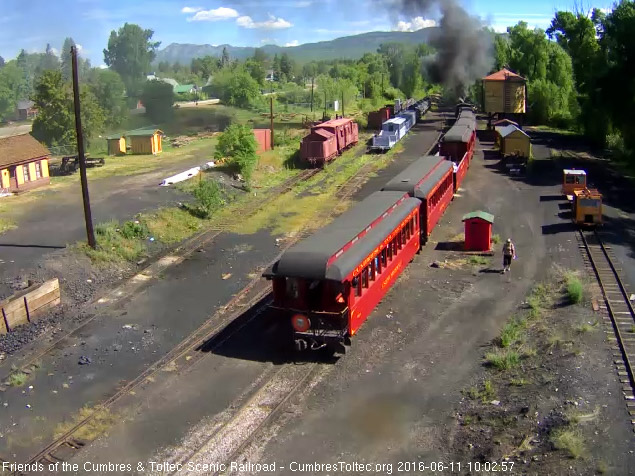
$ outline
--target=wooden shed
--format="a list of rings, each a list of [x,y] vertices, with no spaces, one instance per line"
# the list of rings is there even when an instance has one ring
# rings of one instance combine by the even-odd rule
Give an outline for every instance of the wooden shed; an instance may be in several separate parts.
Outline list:
[[[465,251],[479,251],[483,252],[490,251],[491,247],[492,225],[494,221],[494,215],[483,211],[476,211],[464,215],[462,219],[465,225]]]
[[[158,129],[138,129],[126,133],[130,141],[131,150],[133,154],[151,154],[155,155],[162,152],[162,131]]]
[[[107,145],[108,155],[112,156],[117,155],[126,155],[126,140],[124,136],[120,134],[115,134],[110,136],[106,137],[107,141]]]
[[[499,130],[498,133],[501,153],[503,156],[514,155],[521,157],[529,158],[531,153],[531,146],[530,137],[522,130],[512,125],[509,125]]]
[[[524,114],[526,111],[526,79],[517,74],[505,69],[504,69],[483,78],[483,102],[484,112],[491,114]]]
[[[271,129],[254,129],[253,132],[256,139],[257,145],[258,143],[258,148],[257,152],[261,153],[271,149],[272,148],[271,137]]]

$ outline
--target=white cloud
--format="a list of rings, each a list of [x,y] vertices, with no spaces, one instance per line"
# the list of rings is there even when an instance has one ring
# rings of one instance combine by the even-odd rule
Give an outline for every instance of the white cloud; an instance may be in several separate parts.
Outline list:
[[[310,0],[307,0],[303,1],[297,1],[292,5],[298,8],[303,8],[311,6],[313,3],[314,2]]]
[[[413,18],[411,22],[401,21],[398,22],[396,28],[397,31],[408,32],[416,31],[424,28],[433,27],[437,25],[436,21],[432,19],[425,19],[420,16]]]
[[[285,46],[288,47],[294,47],[299,45],[299,41],[297,40],[293,40],[290,42],[285,43]]]
[[[108,66],[104,64],[102,64],[97,67],[100,69],[108,69]]]
[[[261,22],[254,22],[250,16],[242,16],[238,17],[236,21],[237,25],[245,28],[252,29],[284,29],[292,27],[292,23],[289,22],[280,17],[276,17],[270,14],[268,20]]]
[[[203,8],[199,7],[183,7],[181,11],[183,13],[189,14],[190,13],[196,13],[203,10]]]
[[[277,40],[269,38],[263,38],[265,39],[261,39],[260,42],[262,44],[275,44]]]
[[[51,47],[51,51],[55,56],[59,56],[59,50],[57,48]],[[79,48],[78,51],[79,53]]]
[[[238,17],[239,15],[237,11],[231,8],[224,7],[220,7],[216,9],[206,10],[201,10],[197,12],[193,17],[188,18],[188,21],[216,21],[225,20]]]

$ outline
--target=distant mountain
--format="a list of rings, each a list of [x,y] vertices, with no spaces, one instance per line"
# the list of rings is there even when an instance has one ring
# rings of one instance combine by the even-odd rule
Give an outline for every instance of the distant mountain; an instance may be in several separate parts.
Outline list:
[[[357,59],[367,52],[375,52],[382,43],[393,42],[408,43],[412,44],[427,43],[435,27],[422,29],[414,32],[372,32],[338,38],[334,40],[303,44],[295,47],[283,47],[275,45],[266,45],[261,48],[270,55],[286,53],[291,57],[301,62],[316,60],[325,60],[338,58],[349,59]],[[231,58],[244,59],[253,55],[256,47],[235,47],[227,44],[219,45],[201,45],[172,43],[165,48],[157,52],[155,63],[166,61],[173,63],[189,64],[193,58],[202,57],[207,55],[220,57],[224,48],[226,48]]]

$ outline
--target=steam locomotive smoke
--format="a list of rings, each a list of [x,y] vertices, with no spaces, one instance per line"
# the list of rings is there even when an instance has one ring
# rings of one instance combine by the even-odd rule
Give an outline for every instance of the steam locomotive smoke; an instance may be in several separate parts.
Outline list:
[[[430,43],[437,51],[435,57],[425,63],[424,67],[433,81],[442,83],[447,89],[453,90],[458,94],[463,94],[466,88],[477,79],[487,74],[493,65],[492,41],[490,36],[483,28],[483,24],[478,17],[471,17],[456,0],[394,0],[386,1],[378,0],[383,5],[388,7],[392,15],[395,11],[406,17],[425,16],[435,9],[440,10],[442,16],[438,26],[430,38]]]

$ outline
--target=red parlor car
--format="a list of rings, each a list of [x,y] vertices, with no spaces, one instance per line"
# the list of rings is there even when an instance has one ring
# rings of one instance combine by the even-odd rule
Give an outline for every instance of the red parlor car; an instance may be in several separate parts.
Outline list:
[[[424,156],[414,162],[386,184],[382,190],[407,192],[411,196],[421,200],[420,213],[420,231],[422,244],[426,243],[428,238],[436,224],[453,198],[454,187],[453,182],[453,163],[443,157],[435,156]]]
[[[343,214],[324,228],[287,250],[275,264],[263,274],[273,281],[273,298],[272,311],[277,312],[292,336],[291,341],[297,350],[326,348],[343,353],[350,340],[420,248],[419,213],[420,201],[402,192],[375,192]]]

